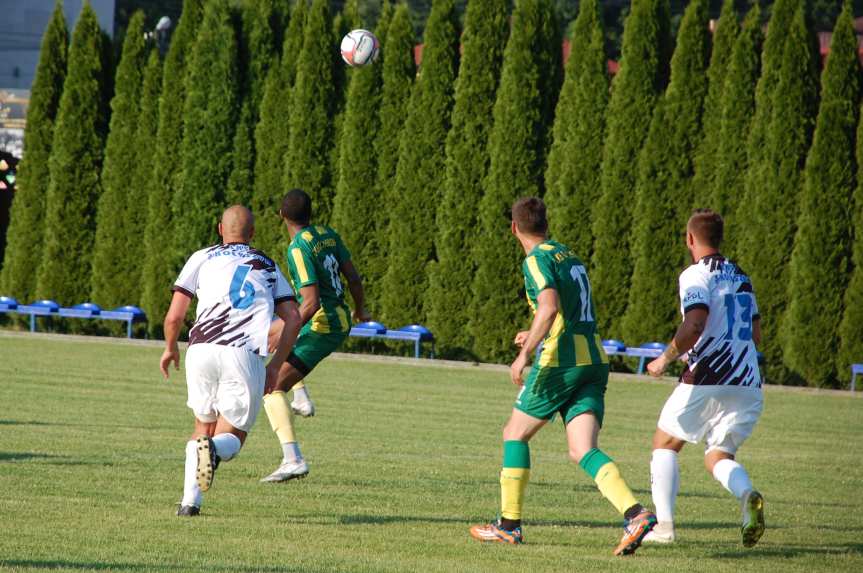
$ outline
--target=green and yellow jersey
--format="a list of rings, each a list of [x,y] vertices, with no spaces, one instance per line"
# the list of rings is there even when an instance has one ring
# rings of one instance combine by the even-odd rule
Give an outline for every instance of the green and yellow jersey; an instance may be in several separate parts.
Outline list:
[[[536,364],[540,367],[575,367],[609,363],[596,328],[595,313],[588,276],[584,265],[568,247],[551,240],[547,240],[533,248],[523,262],[523,269],[527,299],[533,311],[537,309],[537,299],[541,291],[547,288],[556,289],[559,300],[558,313],[550,330],[543,342],[542,352]]]
[[[300,229],[291,242],[287,251],[287,257],[290,279],[298,300],[302,304],[301,287],[317,284],[319,290],[320,308],[308,323],[311,331],[323,334],[348,332],[351,327],[350,313],[344,299],[344,287],[341,280],[341,266],[350,259],[350,254],[337,233],[327,226],[310,226]]]

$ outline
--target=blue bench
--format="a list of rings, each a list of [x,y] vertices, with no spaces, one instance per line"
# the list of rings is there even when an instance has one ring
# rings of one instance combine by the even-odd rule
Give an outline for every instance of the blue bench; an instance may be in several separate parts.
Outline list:
[[[378,338],[392,340],[410,341],[414,343],[414,354],[415,358],[421,358],[421,346],[423,342],[427,342],[431,343],[431,358],[434,358],[434,337],[428,329],[420,325],[410,325],[402,327],[398,329],[388,329],[383,325],[377,322],[367,322],[358,324],[351,329],[350,336],[364,338]]]
[[[139,322],[146,322],[146,315],[139,307],[129,305],[122,306],[110,311],[102,310],[99,305],[92,303],[82,303],[69,308],[61,307],[57,302],[50,300],[40,300],[28,305],[20,305],[14,298],[2,296],[0,300],[0,313],[29,315],[30,332],[35,332],[37,325],[37,316],[53,316],[66,318],[92,319],[122,321],[127,323],[127,337],[132,338],[132,324]]]
[[[850,389],[853,393],[856,389],[856,378],[858,374],[863,374],[863,363],[851,364],[851,371],[852,375]]]

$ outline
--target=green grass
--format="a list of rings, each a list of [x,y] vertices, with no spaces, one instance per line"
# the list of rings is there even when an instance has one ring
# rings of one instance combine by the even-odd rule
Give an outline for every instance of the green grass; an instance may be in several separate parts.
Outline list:
[[[863,401],[845,395],[775,390],[767,393],[764,417],[739,457],[766,498],[768,530],[758,547],[747,551],[740,545],[738,504],[703,470],[699,446],[684,449],[677,523],[679,543],[670,547],[645,546],[631,559],[610,556],[620,534],[620,518],[579,468],[568,462],[561,424],[544,429],[532,445],[533,467],[526,505],[525,546],[483,546],[468,538],[468,525],[497,515],[500,433],[515,393],[504,372],[477,368],[442,368],[333,358],[311,376],[310,389],[319,409],[316,418],[298,420],[296,428],[312,470],[308,479],[275,486],[257,482],[276,465],[281,452],[263,413],[239,458],[221,467],[198,520],[174,517],[174,504],[181,497],[183,447],[192,427],[182,371],[163,383],[157,370],[159,347],[67,338],[0,335],[0,570],[172,572],[203,570],[219,572],[344,571],[531,571],[863,571],[863,503],[862,499]],[[614,457],[638,497],[648,504],[650,441],[657,414],[672,386],[627,378],[610,383],[601,447]]]

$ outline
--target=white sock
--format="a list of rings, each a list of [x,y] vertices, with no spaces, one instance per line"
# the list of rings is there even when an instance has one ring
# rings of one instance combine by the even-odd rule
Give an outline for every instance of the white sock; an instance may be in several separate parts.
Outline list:
[[[676,451],[667,449],[657,449],[653,451],[650,467],[651,471],[651,484],[652,496],[658,521],[673,523],[676,499],[679,489],[679,474],[678,455]]]
[[[224,433],[216,435],[212,439],[215,447],[216,455],[224,462],[231,460],[239,452],[242,445],[238,437],[230,433]]]
[[[193,506],[200,507],[202,502],[202,493],[198,487],[196,478],[198,457],[196,440],[190,440],[186,446],[186,456],[184,478],[184,492],[181,505],[186,506]]]
[[[305,386],[301,386],[303,387],[293,389],[293,402],[303,403],[311,401],[310,400],[308,393]]]
[[[283,451],[283,459],[282,463],[296,463],[302,461],[303,458],[297,442],[281,443]]]
[[[713,475],[717,481],[738,499],[742,499],[743,495],[748,491],[752,490],[753,487],[749,477],[743,466],[734,460],[728,459],[722,459],[714,465],[713,471]]]

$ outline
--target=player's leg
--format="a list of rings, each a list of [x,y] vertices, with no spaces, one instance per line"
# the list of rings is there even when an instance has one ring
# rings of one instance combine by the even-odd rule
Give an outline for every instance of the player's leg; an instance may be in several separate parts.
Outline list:
[[[678,456],[685,442],[657,428],[653,438],[653,451],[650,465],[652,497],[658,521],[657,526],[645,537],[644,542],[669,543],[675,541],[674,524],[674,513],[680,480]]]
[[[304,381],[301,380],[292,387],[293,398],[290,404],[293,413],[305,417],[313,417],[315,413],[315,408],[314,403],[311,399]]]
[[[202,491],[198,484],[198,437],[211,436],[215,430],[218,414],[216,407],[216,392],[218,380],[218,358],[211,344],[190,345],[186,353],[185,364],[188,397],[187,404],[195,416],[195,426],[193,434],[185,446],[184,483],[183,496],[177,508],[177,515],[189,517],[198,515],[203,501]]]
[[[283,364],[279,372],[279,378],[276,388],[264,395],[263,399],[264,407],[272,428],[279,440],[283,455],[280,464],[275,471],[261,480],[263,482],[277,483],[305,477],[309,473],[308,465],[302,455],[295,433],[293,425],[293,415],[288,398],[287,391],[304,378],[308,369],[292,354],[291,361]]]
[[[618,467],[608,455],[598,447],[598,437],[604,415],[604,396],[608,378],[608,365],[603,364],[572,368],[569,373],[576,390],[563,412],[570,459],[581,467],[595,482],[600,492],[624,518],[624,536],[614,552],[615,555],[627,555],[635,552],[645,536],[656,524],[656,516],[639,503],[619,471]]]
[[[751,434],[760,416],[763,406],[760,391],[731,388],[718,389],[721,394],[718,398],[722,405],[722,409],[715,418],[714,423],[706,435],[705,468],[716,480],[740,502],[742,515],[742,540],[746,547],[753,547],[764,533],[764,498],[754,487],[746,470],[736,459],[736,451]]]
[[[521,522],[524,497],[530,474],[530,462],[529,441],[548,420],[534,417],[517,409],[513,409],[511,416],[503,430],[503,457],[500,475],[501,497],[501,508],[500,517],[496,522],[474,526],[470,529],[471,536],[478,540],[517,544],[523,541]]]
[[[518,393],[512,413],[503,430],[503,458],[500,476],[501,492],[501,516],[496,522],[475,526],[470,529],[471,536],[478,540],[511,543],[521,543],[523,539],[521,524],[524,496],[530,473],[530,462],[529,441],[551,418],[569,398],[570,392],[560,380],[561,369],[539,367],[535,364]],[[541,392],[534,391],[539,385],[548,390]]]

